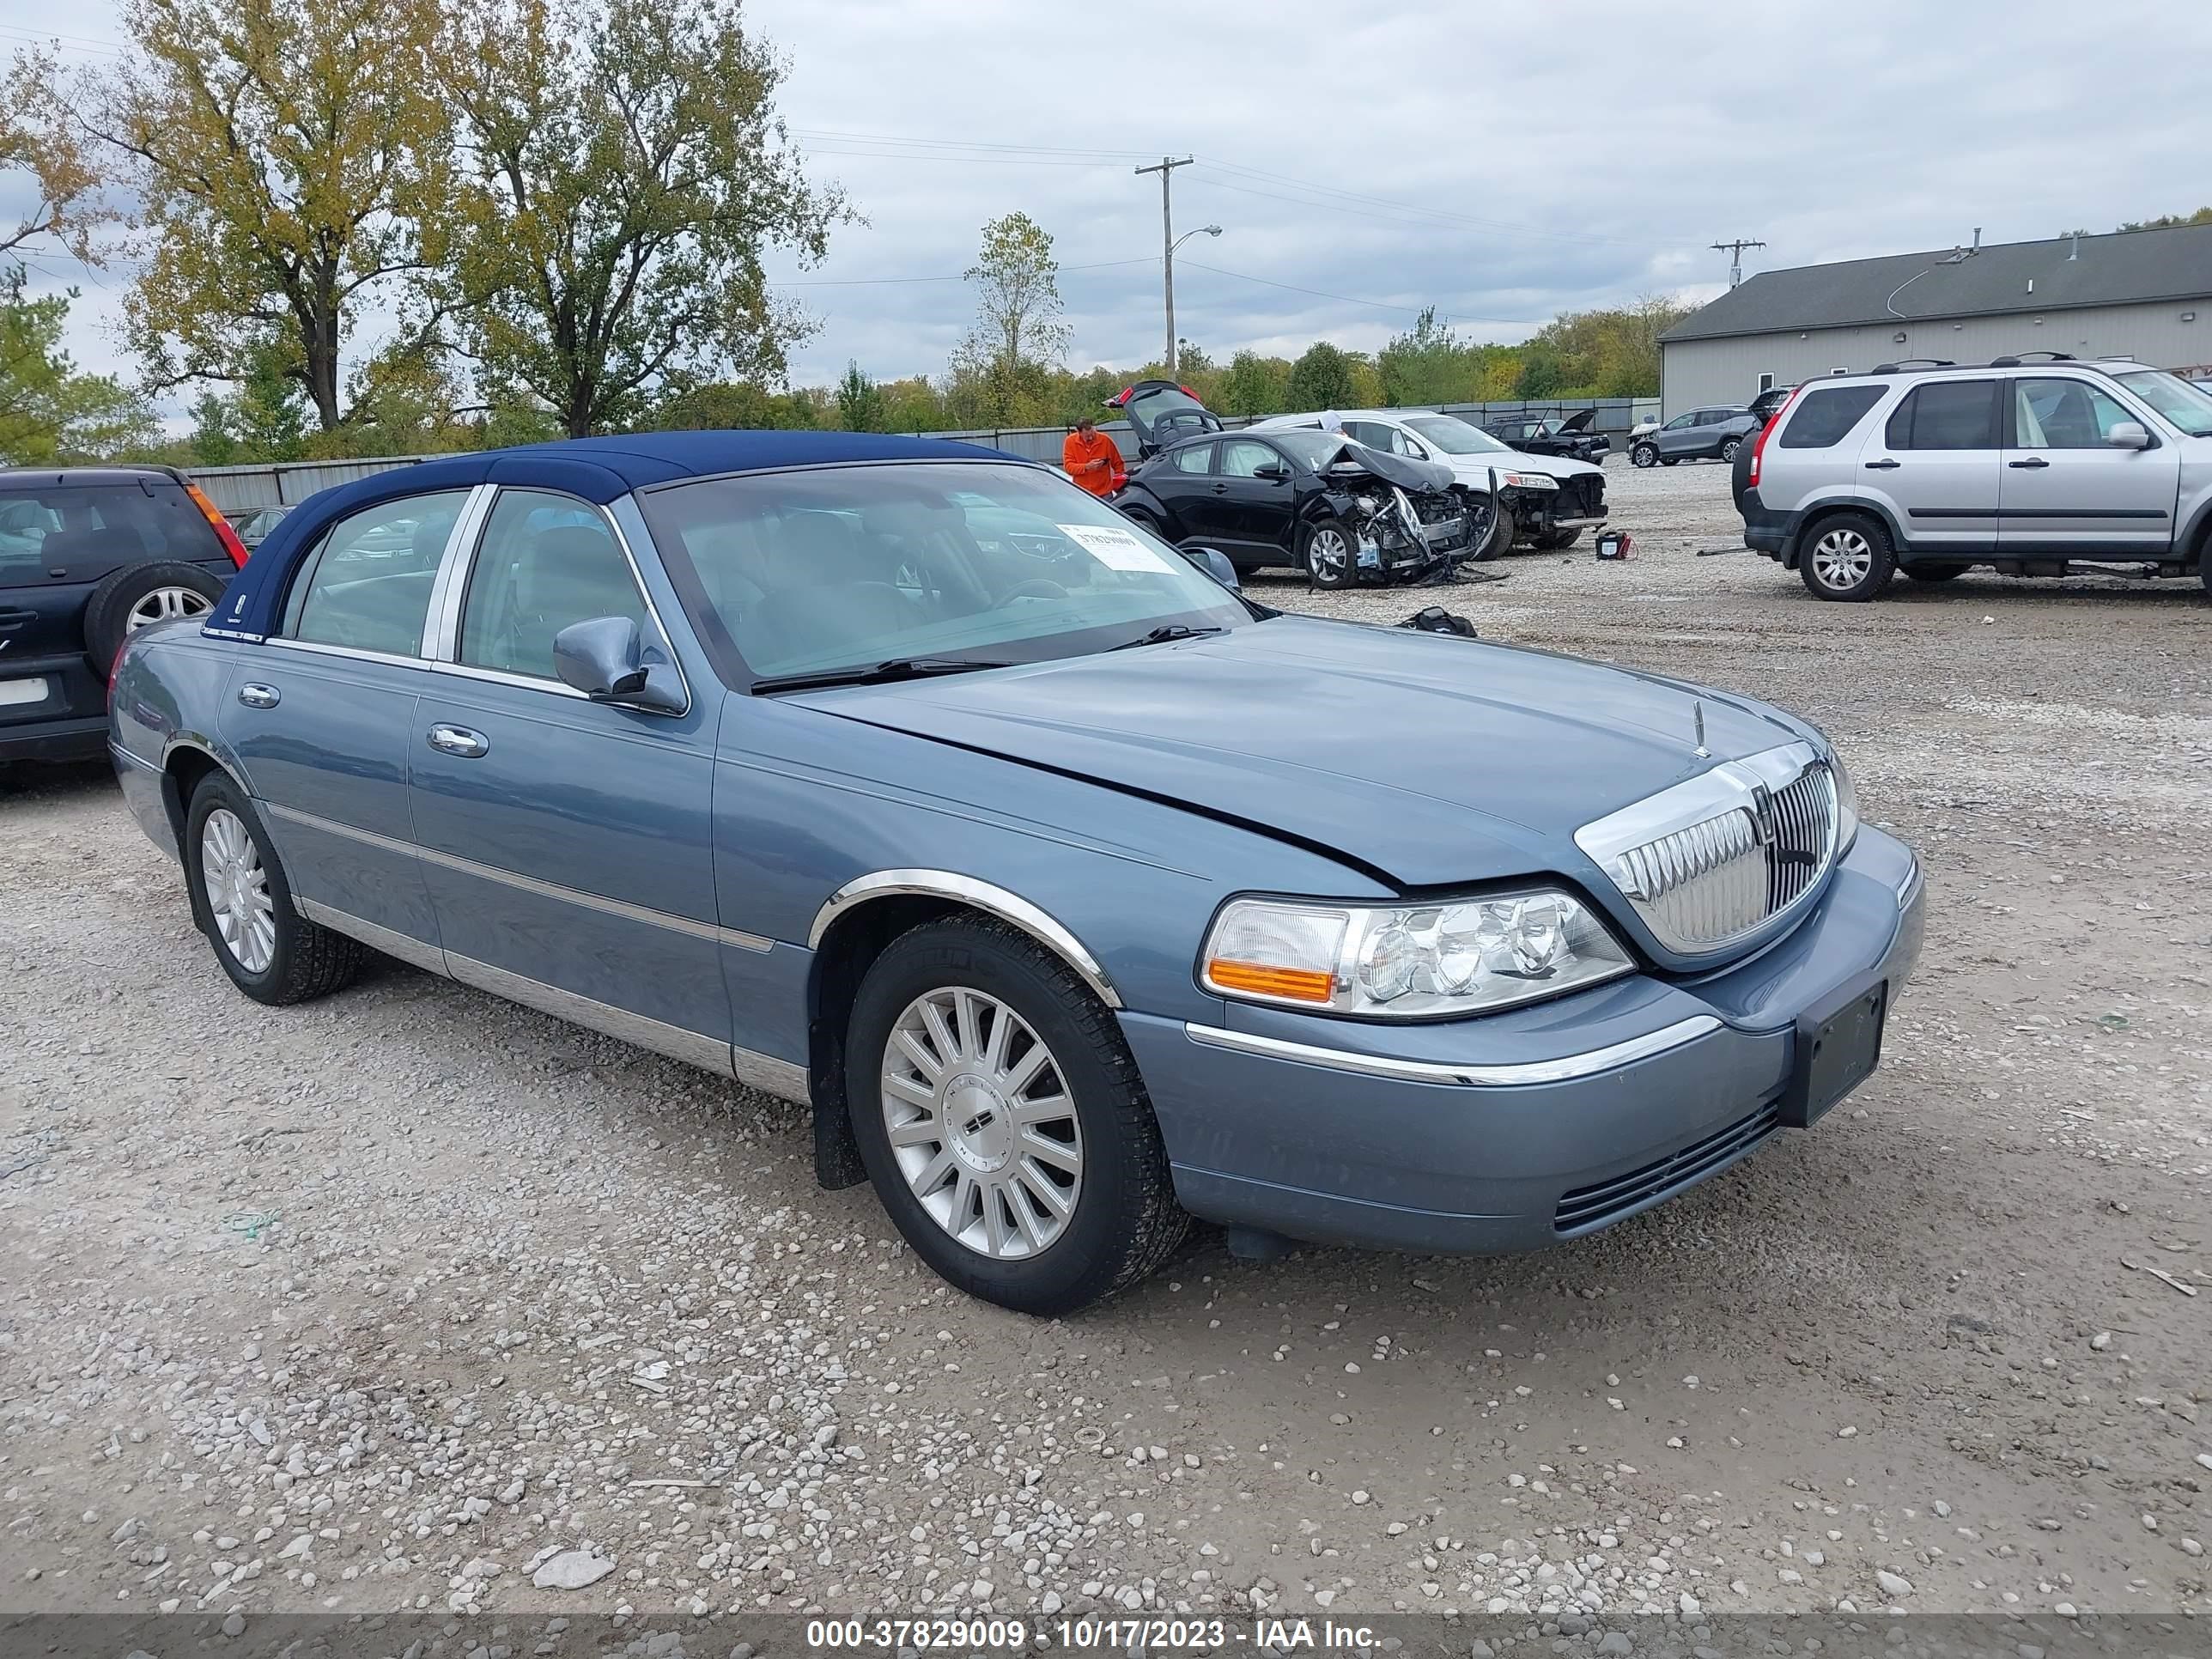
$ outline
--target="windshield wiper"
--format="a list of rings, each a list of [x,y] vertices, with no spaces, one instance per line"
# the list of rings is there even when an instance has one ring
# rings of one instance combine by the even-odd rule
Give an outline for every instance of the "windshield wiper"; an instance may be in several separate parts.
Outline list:
[[[853,684],[874,684],[1012,666],[1008,662],[949,658],[920,657],[889,659],[869,665],[860,665],[762,678],[750,686],[752,695]]]
[[[1108,648],[1114,651],[1218,634],[1227,631],[1218,625],[1194,628],[1181,623],[1168,623],[1155,628],[1142,636],[1126,641]]]

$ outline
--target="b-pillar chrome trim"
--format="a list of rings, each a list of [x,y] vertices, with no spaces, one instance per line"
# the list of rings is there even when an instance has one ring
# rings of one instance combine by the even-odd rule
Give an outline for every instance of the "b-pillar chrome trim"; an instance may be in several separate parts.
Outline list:
[[[999,886],[955,872],[923,869],[896,869],[876,872],[846,883],[820,907],[809,929],[808,948],[818,951],[829,929],[841,916],[863,903],[895,896],[919,896],[946,898],[986,912],[1025,931],[1062,957],[1110,1009],[1121,1009],[1125,1005],[1103,968],[1070,930],[1039,907]]]
[[[413,965],[564,1020],[672,1057],[801,1106],[811,1104],[806,1067],[622,1009],[480,961],[456,955],[316,901],[295,896],[295,904],[304,917]]]

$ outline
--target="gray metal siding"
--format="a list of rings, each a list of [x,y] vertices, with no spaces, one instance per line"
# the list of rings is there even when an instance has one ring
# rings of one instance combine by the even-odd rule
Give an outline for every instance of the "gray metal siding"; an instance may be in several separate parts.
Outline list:
[[[2176,369],[2212,365],[2212,295],[2204,301],[2106,307],[1962,319],[1917,319],[1885,325],[1824,329],[1666,343],[1662,347],[1662,405],[1667,418],[1705,404],[1745,404],[1758,392],[1759,374],[1771,373],[1776,385],[1790,385],[1844,367],[1863,371],[1882,362],[1913,357],[1946,358],[1962,363],[1986,362],[1996,356],[2036,350],[2065,351],[2084,358],[2123,353],[2154,366]]]

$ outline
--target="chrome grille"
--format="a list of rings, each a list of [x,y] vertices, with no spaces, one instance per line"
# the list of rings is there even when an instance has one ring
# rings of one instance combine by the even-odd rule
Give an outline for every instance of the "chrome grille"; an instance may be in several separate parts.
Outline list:
[[[1808,744],[1794,744],[1716,767],[1712,771],[1578,831],[1577,840],[1630,902],[1662,945],[1685,954],[1703,954],[1745,938],[1808,896],[1835,857],[1839,824],[1837,786],[1832,771]]]

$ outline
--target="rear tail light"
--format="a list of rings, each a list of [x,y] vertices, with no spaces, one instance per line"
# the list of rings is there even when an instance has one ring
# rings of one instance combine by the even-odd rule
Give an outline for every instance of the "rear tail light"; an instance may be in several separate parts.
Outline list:
[[[186,493],[213,527],[222,545],[236,567],[243,568],[250,555],[234,527],[197,485],[186,480],[184,485]]]
[[[129,647],[130,639],[127,634],[123,641],[119,643],[107,672],[106,685],[106,705],[111,708],[116,681],[119,674],[120,665]]]
[[[1756,488],[1759,483],[1762,469],[1764,450],[1784,416],[1805,390],[1802,385],[1791,392],[1784,402],[1763,425],[1755,441],[1746,481],[1747,489]]]

